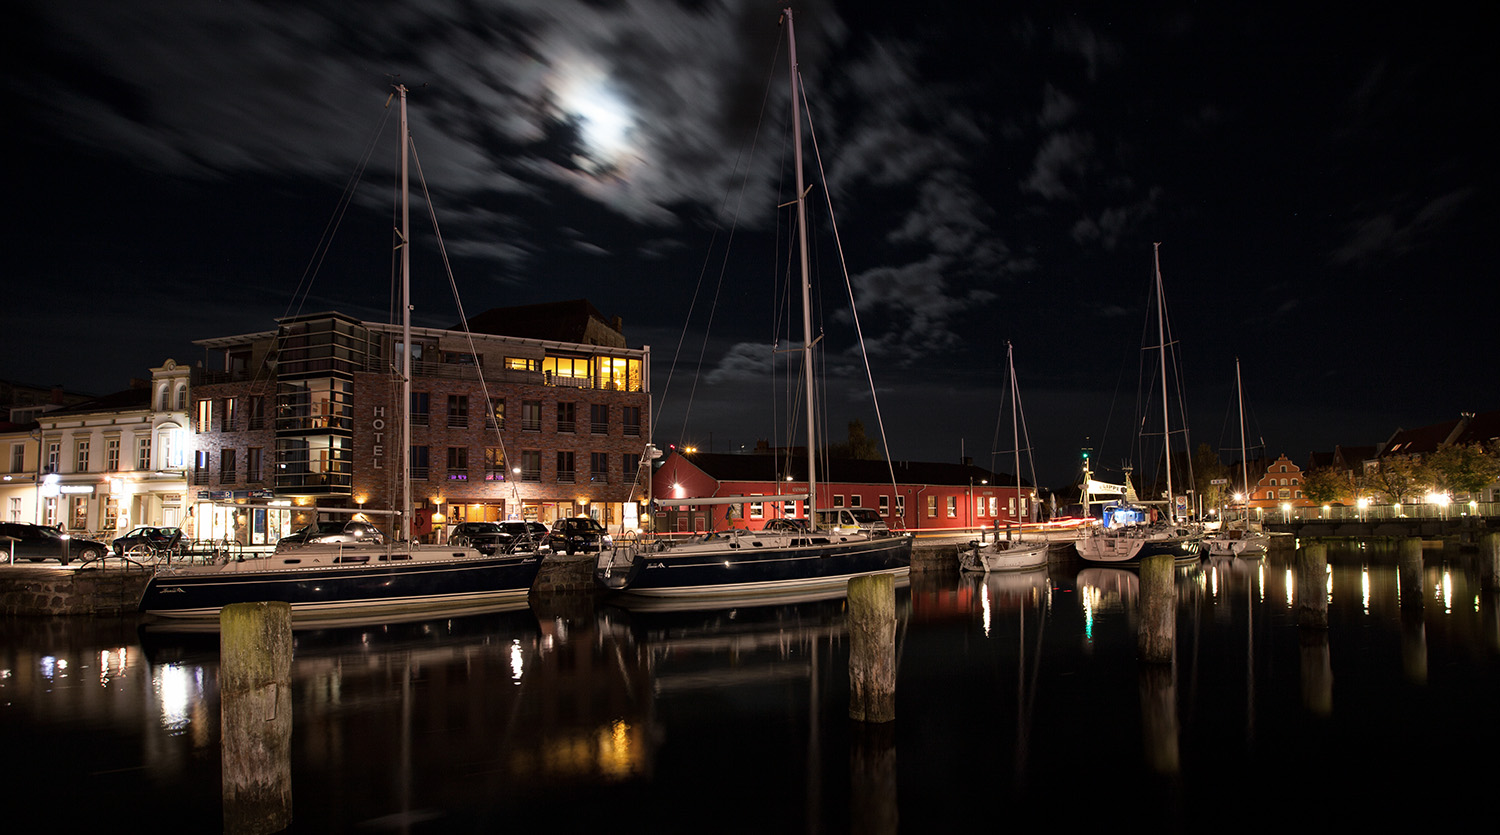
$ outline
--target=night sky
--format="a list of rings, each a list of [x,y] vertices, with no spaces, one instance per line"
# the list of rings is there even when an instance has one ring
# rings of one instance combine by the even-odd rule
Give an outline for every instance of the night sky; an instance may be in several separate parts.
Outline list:
[[[1129,456],[1155,241],[1181,358],[1192,440],[1239,455],[1233,360],[1241,358],[1250,435],[1270,457],[1380,442],[1394,430],[1500,408],[1495,362],[1496,50],[1485,27],[1438,4],[1334,10],[1147,3],[1096,13],[1055,3],[795,3],[798,50],[820,156],[808,160],[814,205],[830,194],[893,457],[948,461],[1010,448],[1008,415],[998,442],[1006,340],[1014,344],[1022,401],[1043,484],[1067,484],[1084,445],[1108,468]],[[789,388],[773,380],[777,270],[787,263],[786,53],[775,3],[445,0],[418,2],[21,2],[8,5],[7,93],[11,157],[0,378],[102,395],[167,359],[200,360],[192,340],[263,330],[287,313],[336,309],[370,319],[388,319],[396,118],[385,106],[393,75],[410,88],[412,134],[465,310],[581,298],[623,321],[630,346],[652,346],[659,441],[721,450],[801,440],[780,416]],[[812,220],[833,439],[853,417],[877,433],[826,212]],[[459,318],[423,202],[413,199],[416,324],[447,327]],[[364,177],[326,255],[317,245],[361,163]]]

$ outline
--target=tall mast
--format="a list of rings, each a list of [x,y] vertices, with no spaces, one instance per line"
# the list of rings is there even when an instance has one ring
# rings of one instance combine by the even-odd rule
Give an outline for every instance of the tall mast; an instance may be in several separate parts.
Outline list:
[[[1159,249],[1160,243],[1153,244],[1157,305],[1161,377],[1162,383],[1163,415],[1164,449],[1166,472],[1168,514],[1175,522],[1175,494],[1173,489],[1170,445],[1170,423],[1168,407],[1168,387],[1166,354],[1167,350],[1164,325],[1164,311],[1165,305],[1159,263]]]
[[[1007,356],[1012,405],[1014,460],[1016,483],[1016,496],[1017,522],[1020,523],[1021,497],[1021,483],[1020,468],[1018,414],[1018,387],[1016,382],[1013,359],[1012,344],[1007,340]]]
[[[1240,370],[1240,361],[1236,356],[1236,381],[1239,415],[1239,421],[1241,440],[1243,492],[1247,502],[1249,497],[1248,478],[1248,464],[1243,407],[1243,393]]]
[[[397,88],[400,101],[399,116],[400,144],[401,222],[399,233],[402,322],[402,400],[399,407],[402,418],[402,502],[400,506],[402,540],[410,545],[412,532],[411,450],[410,440],[411,366],[410,286],[409,211],[409,191],[408,172],[409,138],[407,118],[407,89],[398,83]]]
[[[787,24],[789,48],[791,105],[796,182],[797,223],[801,277],[803,332],[803,372],[806,402],[806,428],[808,463],[808,496],[807,503],[809,527],[815,530],[817,526],[816,508],[817,500],[816,457],[814,407],[813,354],[810,301],[810,289],[804,178],[800,122],[798,69],[792,11],[788,6],[784,11]]]

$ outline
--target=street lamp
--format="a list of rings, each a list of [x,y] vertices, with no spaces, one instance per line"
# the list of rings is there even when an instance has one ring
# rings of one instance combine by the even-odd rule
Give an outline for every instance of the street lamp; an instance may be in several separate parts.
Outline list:
[[[1364,497],[1357,498],[1357,505],[1359,516],[1361,522],[1365,520],[1365,513],[1368,506],[1368,499]]]
[[[1289,522],[1289,515],[1291,510],[1291,506],[1289,502],[1284,502],[1281,504],[1281,508],[1283,515],[1283,522],[1285,523]]]

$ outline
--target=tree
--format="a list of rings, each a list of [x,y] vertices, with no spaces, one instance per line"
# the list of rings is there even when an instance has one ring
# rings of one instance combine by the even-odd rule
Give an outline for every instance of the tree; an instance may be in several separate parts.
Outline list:
[[[1366,472],[1367,485],[1384,496],[1390,504],[1404,504],[1408,498],[1431,489],[1434,480],[1432,470],[1417,455],[1396,455],[1381,458],[1377,465]]]
[[[1500,478],[1500,444],[1492,444],[1489,450],[1477,443],[1468,445],[1444,444],[1430,457],[1429,462],[1435,478],[1435,486],[1455,494],[1475,495]]]
[[[1356,491],[1353,481],[1347,472],[1329,466],[1312,470],[1304,474],[1303,491],[1305,497],[1317,504],[1348,503],[1354,499]]]
[[[848,439],[845,443],[833,443],[828,446],[828,454],[830,458],[870,460],[875,460],[879,458],[878,449],[874,440],[867,437],[862,421],[856,418],[847,423]]]
[[[1207,443],[1200,443],[1193,456],[1192,467],[1195,482],[1205,508],[1219,507],[1227,503],[1228,484],[1231,474],[1230,468],[1223,464],[1214,450]],[[1223,481],[1223,484],[1215,484],[1214,481]]]

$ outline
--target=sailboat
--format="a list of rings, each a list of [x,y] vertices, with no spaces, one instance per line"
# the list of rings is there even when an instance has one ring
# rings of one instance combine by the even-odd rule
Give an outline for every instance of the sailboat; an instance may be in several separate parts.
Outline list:
[[[1047,540],[1027,542],[1019,538],[1011,539],[1011,531],[1007,529],[1006,538],[1001,540],[997,524],[996,537],[991,543],[971,542],[959,551],[960,570],[985,572],[1032,569],[1047,565],[1049,545]],[[1019,427],[1019,395],[1014,366],[1012,344],[1007,340],[1007,358],[1013,429],[1016,502],[1023,503],[1020,470],[1021,433]]]
[[[673,498],[673,505],[704,505],[804,501],[806,520],[785,519],[759,530],[733,529],[696,536],[689,540],[638,544],[601,554],[595,566],[597,583],[623,603],[633,598],[718,602],[822,593],[840,595],[854,576],[891,575],[903,580],[909,575],[913,536],[909,533],[895,534],[881,527],[837,526],[838,511],[819,510],[816,456],[814,358],[806,212],[807,189],[804,182],[799,77],[792,11],[783,9],[789,48],[792,118],[792,144],[795,159],[797,228],[799,240],[802,327],[801,364],[806,397],[807,477],[805,492],[777,496]]]
[[[524,607],[544,557],[535,549],[504,552],[474,547],[418,544],[412,538],[410,453],[403,457],[402,508],[383,512],[400,516],[401,538],[393,543],[308,544],[264,557],[207,564],[182,564],[161,566],[148,581],[137,608],[144,616],[185,622],[217,620],[223,606],[245,602],[279,601],[290,604],[294,629],[369,618],[409,617],[421,612],[454,615]],[[411,345],[408,180],[409,139],[405,87],[398,84],[401,155],[401,226],[396,244],[400,254],[402,345]],[[410,437],[411,351],[401,350],[403,440]],[[310,508],[317,512],[381,514],[370,509]]]
[[[1217,531],[1206,536],[1204,540],[1210,556],[1237,556],[1249,558],[1265,555],[1270,537],[1264,531],[1253,529],[1247,510],[1244,518],[1224,522]],[[1247,500],[1250,495],[1248,480],[1248,460],[1245,434],[1242,384],[1239,358],[1235,359],[1241,446],[1241,466],[1243,482],[1243,495]]]
[[[1094,563],[1135,564],[1146,557],[1169,554],[1176,560],[1198,560],[1202,551],[1201,532],[1184,520],[1177,518],[1172,478],[1170,411],[1168,394],[1166,317],[1159,254],[1159,242],[1153,246],[1158,345],[1162,383],[1162,426],[1168,509],[1164,519],[1153,523],[1144,509],[1127,504],[1106,509],[1105,524],[1088,527],[1075,542],[1075,549],[1083,560]],[[1087,508],[1089,479],[1085,477],[1085,503]]]

